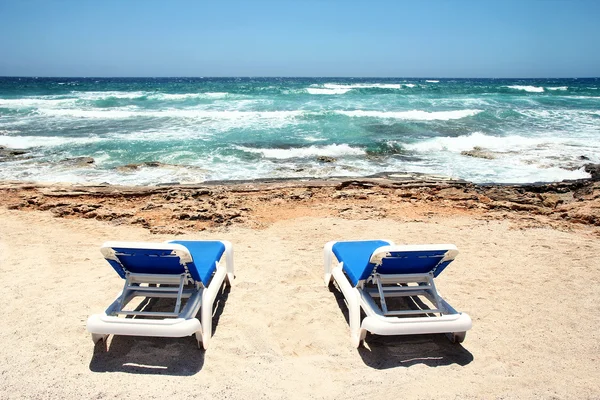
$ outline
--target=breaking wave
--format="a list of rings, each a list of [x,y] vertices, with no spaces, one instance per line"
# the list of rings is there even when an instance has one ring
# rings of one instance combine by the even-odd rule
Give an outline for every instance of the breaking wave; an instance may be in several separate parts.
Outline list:
[[[280,159],[305,158],[322,156],[333,157],[338,157],[352,155],[358,156],[365,155],[365,151],[345,144],[331,144],[333,145],[321,146],[298,147],[281,149],[273,148],[253,148],[242,146],[238,146],[237,148],[244,151],[261,155],[266,158]]]
[[[369,111],[363,110],[345,111],[337,110],[336,113],[352,117],[367,117],[387,119],[418,120],[416,121],[451,120],[464,118],[476,115],[483,110],[469,109],[466,110],[444,111],[437,111],[431,112],[418,110],[406,111],[399,111],[393,112],[387,111]]]
[[[520,90],[533,93],[539,93],[544,92],[544,88],[542,87],[535,86],[519,85],[512,85],[506,87],[512,89],[516,90]]]

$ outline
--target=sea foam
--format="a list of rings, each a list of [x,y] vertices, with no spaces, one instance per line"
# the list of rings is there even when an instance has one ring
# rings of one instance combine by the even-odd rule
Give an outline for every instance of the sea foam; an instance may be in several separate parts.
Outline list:
[[[441,120],[448,120],[459,119],[473,116],[481,112],[483,110],[470,109],[465,110],[445,111],[439,111],[429,112],[420,110],[402,111],[390,112],[392,111],[374,111],[358,110],[350,111],[336,110],[335,113],[352,117],[367,117],[387,119],[418,120],[422,121]]]
[[[303,114],[303,110],[279,111],[240,111],[236,110],[226,111],[199,109],[178,109],[172,108],[160,110],[145,110],[133,108],[120,108],[87,110],[77,109],[39,109],[38,112],[52,116],[98,119],[123,119],[143,117],[152,118],[185,118],[226,120],[252,118],[267,119],[285,119],[297,117]]]
[[[471,134],[454,137],[447,136],[434,138],[415,143],[407,144],[403,147],[407,149],[422,152],[447,151],[459,153],[463,151],[471,150],[475,147],[497,152],[509,152],[522,151],[526,149],[540,149],[541,147],[553,144],[564,144],[571,141],[566,138],[561,138],[527,137],[515,135],[501,136],[497,136],[487,135],[480,132],[476,132]]]
[[[512,86],[507,86],[507,88],[518,90],[527,91],[525,92],[539,93],[544,92],[544,88],[542,87],[533,86],[521,85],[510,85]]]
[[[366,154],[363,150],[352,147],[346,144],[331,144],[333,145],[321,146],[299,147],[282,149],[266,148],[251,148],[243,146],[238,146],[239,149],[247,152],[261,154],[267,158],[282,159],[315,157],[319,156],[338,157],[350,155],[362,155]]]
[[[320,95],[337,95],[346,93],[352,89],[350,88],[306,88],[306,90],[309,94]]]

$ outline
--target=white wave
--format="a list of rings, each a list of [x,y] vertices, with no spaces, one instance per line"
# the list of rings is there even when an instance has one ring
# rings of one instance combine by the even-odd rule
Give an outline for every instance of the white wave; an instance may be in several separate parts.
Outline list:
[[[307,136],[303,138],[305,141],[312,142],[317,142],[327,140],[326,138],[321,138],[313,136]]]
[[[481,110],[468,109],[466,110],[444,111],[430,112],[418,110],[406,111],[398,111],[394,112],[386,111],[370,111],[360,110],[348,111],[336,110],[335,113],[345,115],[351,117],[364,117],[385,118],[409,120],[419,120],[423,121],[438,120],[450,120],[459,119],[475,115],[481,112]]]
[[[334,95],[343,94],[351,90],[351,88],[306,88],[306,90],[309,94],[322,95]]]
[[[148,96],[149,97],[154,98],[162,100],[185,100],[193,98],[197,98],[201,95],[195,93],[179,94],[157,93],[153,93]]]
[[[229,94],[225,92],[207,92],[205,93],[190,93],[180,94],[158,93],[152,93],[148,95],[148,97],[157,99],[162,100],[184,100],[202,98],[224,98]]]
[[[506,87],[511,89],[518,90],[524,90],[522,91],[537,93],[544,92],[544,88],[542,87],[531,86],[523,85],[511,85],[513,86],[508,86]]]
[[[64,107],[73,106],[75,99],[59,99],[51,97],[36,97],[34,98],[4,99],[0,99],[0,108],[10,108],[14,109],[31,108],[39,108],[44,107],[49,108]]]
[[[405,145],[404,147],[411,150],[422,152],[448,151],[458,153],[478,147],[497,152],[520,151],[527,149],[539,148],[552,143],[563,143],[568,142],[568,139],[561,138],[525,137],[516,135],[506,136],[496,136],[486,135],[480,132],[476,132],[469,135],[454,137],[439,137],[415,143]]]
[[[319,156],[338,157],[349,155],[365,155],[364,151],[360,149],[354,148],[346,144],[337,145],[336,143],[332,145],[324,146],[314,146],[299,148],[278,149],[266,148],[259,149],[246,147],[242,146],[238,146],[238,149],[248,152],[260,154],[267,158],[282,159],[315,157]]]
[[[253,119],[285,119],[294,118],[303,114],[302,110],[282,111],[220,111],[196,109],[180,109],[148,110],[141,110],[137,108],[121,108],[117,109],[88,110],[74,109],[39,109],[38,112],[52,116],[81,118],[104,119],[124,119],[141,117],[162,118],[183,118],[227,120],[252,118]]]
[[[370,88],[393,89],[402,89],[402,86],[414,87],[414,84],[402,84],[380,83],[364,83],[346,84],[326,83],[321,86],[319,85],[313,85],[306,89],[309,93],[314,94],[342,94],[354,89],[366,89]]]
[[[426,80],[426,82],[431,83],[438,83],[441,81],[437,80]]]
[[[404,84],[404,86],[411,88],[415,87],[416,85],[417,84],[406,83],[408,84]]]
[[[12,148],[25,149],[23,148],[46,147],[51,147],[69,144],[83,144],[94,143],[104,140],[97,137],[78,138],[70,137],[42,136],[0,136],[0,145]]]
[[[425,140],[421,142],[405,144],[406,149],[424,153],[429,153],[439,151],[446,151],[456,153],[478,147],[494,152],[515,154],[530,151],[534,154],[543,155],[544,150],[551,156],[555,155],[558,156],[566,151],[565,146],[572,148],[574,153],[580,153],[582,148],[586,148],[586,141],[583,139],[578,141],[565,137],[526,137],[517,135],[501,136],[493,136],[484,134],[480,132],[475,132],[469,135],[453,137],[446,136]],[[552,153],[556,151],[556,155]]]
[[[555,91],[557,90],[564,91],[568,90],[568,86],[562,86],[558,87],[547,87],[544,89]]]
[[[143,97],[153,93],[154,92],[133,91],[135,92],[123,91],[89,91],[85,92],[79,91],[72,91],[70,95],[76,96],[78,99],[95,101],[93,100],[100,100],[109,98],[128,99],[133,99]]]
[[[81,100],[96,101],[110,98],[123,99],[135,99],[145,97],[153,99],[172,101],[200,98],[225,98],[229,93],[223,92],[188,93],[167,93],[143,91],[135,91],[131,92],[127,91],[90,91],[86,92],[78,91],[72,91],[71,95]]]
[[[215,98],[220,98],[225,97],[230,93],[222,92],[208,92],[204,93],[205,96]]]
[[[326,88],[345,88],[349,89],[372,88],[396,89],[401,89],[403,85],[399,84],[372,83],[359,83],[355,84],[346,85],[332,84],[324,84],[323,86]]]

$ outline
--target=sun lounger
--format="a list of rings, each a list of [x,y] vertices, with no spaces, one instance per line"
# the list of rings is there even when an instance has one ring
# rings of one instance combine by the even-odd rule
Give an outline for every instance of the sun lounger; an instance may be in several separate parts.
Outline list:
[[[92,334],[92,338],[95,343],[111,334],[122,335],[167,337],[182,337],[195,334],[199,347],[201,342],[206,350],[211,337],[212,326],[213,303],[224,282],[231,284],[233,280],[233,249],[231,243],[224,241],[173,241],[162,243],[132,242],[105,242],[100,250],[105,258],[125,282],[123,290],[104,313],[90,316],[87,322],[87,330]],[[151,298],[168,298],[175,299],[174,309],[166,311],[152,311],[147,309]],[[134,309],[128,305],[134,298],[143,299]],[[200,321],[195,317],[201,308]],[[225,266],[221,261],[223,254],[225,259]]]
[[[393,241],[375,240],[367,241],[331,241],[324,246],[325,285],[329,285],[332,279],[336,282],[345,298],[349,309],[349,322],[353,344],[359,347],[365,338],[367,331],[380,335],[398,335],[444,333],[454,342],[461,343],[465,338],[466,332],[472,325],[470,317],[466,314],[457,311],[440,296],[436,289],[434,280],[454,259],[458,253],[455,245],[394,245]],[[366,317],[361,322],[361,308]],[[335,259],[338,265],[333,265]]]

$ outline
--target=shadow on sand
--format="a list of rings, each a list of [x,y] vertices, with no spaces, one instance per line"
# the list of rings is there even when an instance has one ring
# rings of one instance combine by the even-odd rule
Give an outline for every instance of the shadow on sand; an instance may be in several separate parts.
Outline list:
[[[433,367],[455,364],[463,366],[469,364],[474,358],[472,354],[461,345],[450,342],[444,334],[385,336],[373,335],[368,332],[364,345],[357,350],[367,366],[377,369],[386,369],[398,367],[407,367],[417,364],[422,364]],[[349,322],[348,309],[343,294],[332,282],[328,289],[334,294],[337,303],[348,324]]]
[[[110,335],[109,344],[101,340],[95,345],[93,355],[89,367],[92,372],[121,372],[141,374],[174,375],[186,376],[193,375],[200,371],[204,364],[205,351],[198,348],[195,336],[179,338],[120,336]],[[213,314],[212,332],[214,336],[217,329],[219,320],[230,291],[230,287],[226,286],[217,297]],[[158,301],[153,300],[139,305],[138,309],[149,307],[155,309],[172,309],[175,301],[171,299],[162,299]]]

